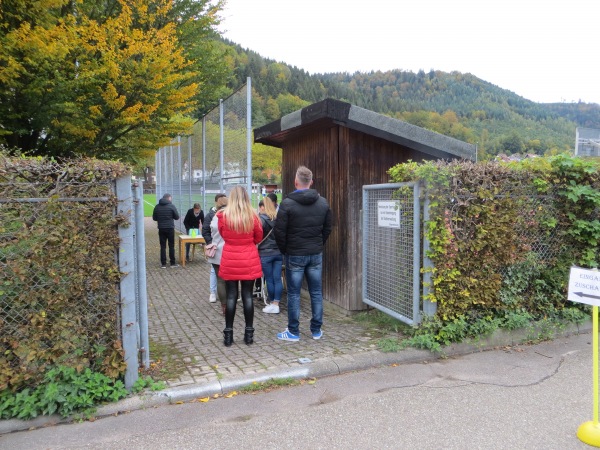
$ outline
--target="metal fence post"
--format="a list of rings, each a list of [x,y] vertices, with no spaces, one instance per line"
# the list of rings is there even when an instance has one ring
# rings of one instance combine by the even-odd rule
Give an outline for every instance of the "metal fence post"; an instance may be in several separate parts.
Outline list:
[[[252,143],[251,139],[252,131],[251,99],[251,79],[249,76],[247,79],[247,88],[246,109],[247,107],[246,118],[247,125],[246,134],[247,158],[247,175],[248,175],[246,188],[251,200],[253,198],[252,193]]]
[[[224,100],[220,99],[219,104],[219,139],[220,161],[220,192],[224,192],[223,180],[224,174],[224,129],[223,125],[224,115],[224,110],[223,101]]]
[[[139,311],[140,344],[141,358],[145,368],[149,368],[150,360],[148,325],[147,291],[146,270],[145,247],[144,215],[143,194],[143,182],[140,181],[135,190],[135,218],[137,262],[136,267],[136,275]]]
[[[117,214],[124,217],[127,223],[119,225],[118,232],[120,241],[118,259],[121,274],[120,293],[122,340],[126,366],[125,379],[125,387],[131,390],[138,377],[138,364],[136,307],[135,266],[134,244],[133,240],[134,230],[133,223],[135,219],[133,212],[133,207],[130,175],[116,179],[116,192],[118,201]]]
[[[206,115],[202,119],[202,182],[203,202],[203,210],[207,212],[206,199],[206,172],[207,174],[206,167]]]
[[[413,195],[413,276],[413,320],[414,324],[419,324],[421,319],[420,314],[420,273],[421,259],[420,250],[421,246],[420,233],[421,229],[420,222],[420,216],[421,212],[420,203],[420,183],[416,182],[414,186]]]

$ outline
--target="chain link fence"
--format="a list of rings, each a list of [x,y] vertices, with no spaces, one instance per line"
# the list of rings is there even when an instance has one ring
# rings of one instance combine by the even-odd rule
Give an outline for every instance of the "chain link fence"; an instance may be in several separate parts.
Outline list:
[[[179,137],[168,146],[158,149],[155,160],[157,201],[166,193],[173,195],[173,202],[182,216],[176,226],[183,231],[183,219],[186,211],[195,203],[199,203],[205,212],[214,205],[214,195],[221,192],[228,193],[235,185],[243,185],[250,193],[252,189],[251,152],[251,84],[248,78],[248,83],[219,104],[194,125],[192,132],[189,136]]]

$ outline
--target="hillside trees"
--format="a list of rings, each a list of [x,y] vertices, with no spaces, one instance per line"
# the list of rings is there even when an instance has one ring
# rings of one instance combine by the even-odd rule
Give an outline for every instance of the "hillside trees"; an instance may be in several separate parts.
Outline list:
[[[214,32],[218,19],[216,13],[220,5],[206,9],[207,2],[188,0],[110,0],[98,1],[42,0],[38,2],[17,1],[0,1],[0,143],[37,155],[65,156],[82,155],[125,160],[131,162],[153,151],[175,134],[187,132],[193,123],[190,115],[210,99],[207,91],[216,90],[224,70],[216,60],[219,50],[202,41]]]

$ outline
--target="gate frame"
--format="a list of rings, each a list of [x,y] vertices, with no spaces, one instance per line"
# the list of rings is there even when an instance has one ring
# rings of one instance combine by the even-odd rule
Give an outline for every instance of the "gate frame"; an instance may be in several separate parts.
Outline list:
[[[422,317],[420,309],[421,293],[421,282],[420,278],[421,264],[421,202],[420,198],[421,188],[420,182],[407,182],[403,183],[393,183],[369,185],[363,185],[363,215],[362,238],[363,255],[362,258],[363,276],[362,291],[363,302],[397,319],[410,325],[418,325]],[[412,318],[407,317],[377,303],[372,301],[367,298],[367,266],[366,261],[367,257],[368,223],[369,216],[367,212],[369,208],[366,191],[372,191],[384,189],[397,189],[403,187],[413,187],[413,267]]]

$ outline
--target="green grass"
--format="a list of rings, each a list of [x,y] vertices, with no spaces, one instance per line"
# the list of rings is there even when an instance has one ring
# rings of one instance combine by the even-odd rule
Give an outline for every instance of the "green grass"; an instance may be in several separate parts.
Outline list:
[[[151,217],[154,207],[156,204],[156,195],[154,194],[144,194],[144,217]]]
[[[141,376],[151,376],[156,382],[163,381],[167,381],[176,378],[185,372],[186,368],[181,351],[168,344],[156,342],[150,339],[150,357],[152,361],[149,368],[140,370]]]
[[[410,326],[401,321],[390,316],[376,309],[372,309],[355,315],[353,319],[367,327],[372,332],[381,336],[385,336],[391,333],[408,334],[407,332]]]
[[[285,378],[270,379],[264,382],[253,382],[252,384],[245,386],[240,389],[240,392],[248,393],[260,391],[266,391],[281,387],[288,386],[293,386],[301,384],[300,381],[290,377]]]

